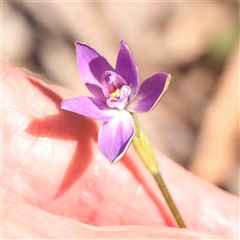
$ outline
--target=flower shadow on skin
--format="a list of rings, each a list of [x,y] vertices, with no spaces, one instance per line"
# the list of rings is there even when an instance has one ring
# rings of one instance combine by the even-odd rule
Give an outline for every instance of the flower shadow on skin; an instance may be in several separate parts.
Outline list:
[[[54,102],[59,112],[58,114],[48,116],[44,118],[39,119],[35,119],[31,121],[26,130],[30,134],[38,137],[53,138],[53,139],[77,141],[77,146],[69,165],[63,178],[61,185],[56,194],[54,198],[57,198],[66,192],[82,175],[85,172],[92,162],[93,157],[92,146],[92,141],[97,141],[97,126],[94,121],[83,116],[61,110],[60,105],[62,98],[51,90],[45,87],[36,81],[28,77],[29,82],[33,85],[45,95],[49,99]]]

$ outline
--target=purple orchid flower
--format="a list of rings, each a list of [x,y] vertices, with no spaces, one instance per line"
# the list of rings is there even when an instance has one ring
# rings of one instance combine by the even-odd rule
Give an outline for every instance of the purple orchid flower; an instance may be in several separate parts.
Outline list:
[[[170,74],[163,72],[158,73],[147,79],[140,85],[138,69],[132,54],[125,42],[121,41],[120,48],[115,69],[108,63],[106,59],[89,46],[80,42],[76,42],[76,57],[80,73],[85,84],[89,90],[95,97],[81,97],[63,100],[61,104],[62,109],[80,114],[98,120],[106,121],[101,127],[98,136],[98,140],[99,148],[102,153],[111,163],[116,162],[124,155],[134,137],[135,131],[134,123],[132,118],[131,113],[142,113],[151,111],[162,97],[166,91],[170,82]]]

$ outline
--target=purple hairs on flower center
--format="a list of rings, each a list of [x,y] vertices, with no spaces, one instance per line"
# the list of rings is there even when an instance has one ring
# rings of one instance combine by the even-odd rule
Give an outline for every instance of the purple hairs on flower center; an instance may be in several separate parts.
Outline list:
[[[130,87],[128,86],[127,85],[126,81],[119,75],[112,71],[107,70],[103,72],[102,77],[102,88],[104,96],[105,96],[107,105],[112,108],[124,109],[125,107],[128,103],[128,96],[130,95],[131,91]]]

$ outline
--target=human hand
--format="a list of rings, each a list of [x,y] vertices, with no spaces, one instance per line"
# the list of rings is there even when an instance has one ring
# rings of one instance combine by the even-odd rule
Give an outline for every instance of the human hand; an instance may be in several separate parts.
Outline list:
[[[131,148],[121,161],[117,165],[112,165],[102,156],[97,147],[97,136],[98,126],[94,121],[82,116],[60,110],[60,103],[63,98],[73,97],[72,93],[66,89],[59,86],[50,86],[30,74],[2,63],[3,77],[3,116],[2,120],[3,128],[3,151],[2,174],[3,238],[37,238],[92,239],[137,238],[158,239],[162,238],[179,239],[226,238],[238,238],[238,197],[229,194],[199,179],[159,153],[156,153],[161,173],[189,229],[172,228],[168,226],[176,226],[169,210],[154,180]]]

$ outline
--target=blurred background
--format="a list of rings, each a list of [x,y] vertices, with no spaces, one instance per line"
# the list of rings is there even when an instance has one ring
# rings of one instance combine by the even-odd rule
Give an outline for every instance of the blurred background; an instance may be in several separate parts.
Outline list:
[[[134,55],[138,65],[141,81],[160,71],[170,72],[173,76],[168,92],[152,113],[139,115],[139,119],[151,142],[157,149],[183,166],[202,178],[219,186],[228,191],[239,195],[239,121],[238,117],[239,109],[239,85],[239,2],[203,2],[94,2],[20,2],[2,2],[2,59],[6,62],[25,68],[37,73],[52,83],[63,85],[73,90],[78,95],[90,95],[81,80],[75,59],[75,47],[73,43],[77,40],[87,43],[108,59],[114,67],[119,47],[120,40],[126,41]]]

